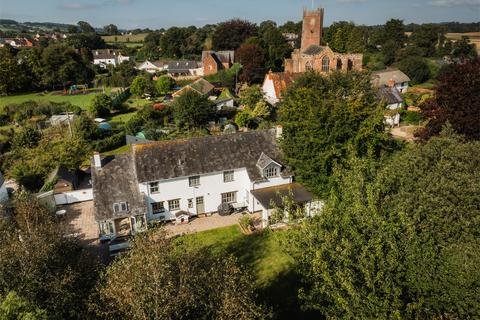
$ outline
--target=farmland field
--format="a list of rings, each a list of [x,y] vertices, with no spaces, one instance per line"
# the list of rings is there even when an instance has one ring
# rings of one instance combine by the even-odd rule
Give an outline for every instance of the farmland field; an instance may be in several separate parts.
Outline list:
[[[120,42],[139,43],[143,42],[145,37],[149,34],[147,33],[140,33],[142,34],[122,35],[102,36],[102,38],[105,42],[110,43]]]

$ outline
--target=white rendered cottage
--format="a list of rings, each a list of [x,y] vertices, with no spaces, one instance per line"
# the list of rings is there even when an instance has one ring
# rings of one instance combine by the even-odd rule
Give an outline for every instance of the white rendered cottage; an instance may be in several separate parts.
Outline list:
[[[281,128],[274,129],[205,137],[133,145],[131,153],[102,159],[97,154],[92,170],[95,216],[100,226],[100,233],[104,236],[117,237],[118,230],[132,234],[145,229],[145,222],[156,221],[175,221],[179,212],[186,212],[191,216],[207,213],[215,213],[222,204],[230,204],[233,208],[244,209],[251,213],[261,212],[263,227],[269,224],[269,215],[273,203],[277,204],[279,195],[292,195],[295,201],[305,204],[307,216],[311,214],[312,195],[301,185],[293,182],[293,176],[282,163],[282,154],[277,143]]]
[[[108,65],[111,65],[115,67],[125,61],[129,61],[131,57],[122,55],[120,51],[111,49],[95,49],[97,50],[92,50],[93,59],[93,63],[94,65],[98,65],[103,68],[107,68]]]

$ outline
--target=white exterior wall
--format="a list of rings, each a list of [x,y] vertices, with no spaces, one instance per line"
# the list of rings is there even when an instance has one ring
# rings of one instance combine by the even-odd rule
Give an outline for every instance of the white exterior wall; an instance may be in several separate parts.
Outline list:
[[[263,91],[265,95],[265,98],[270,104],[274,105],[279,102],[279,98],[276,96],[273,80],[269,79],[268,80],[268,75],[267,78],[264,82],[262,86]]]
[[[399,125],[400,121],[400,115],[401,114],[397,113],[393,116],[384,116],[384,122],[390,126],[392,127],[395,126]]]
[[[54,196],[56,204],[59,205],[69,204],[93,200],[93,190],[91,187],[90,189],[86,189],[67,192],[56,194]]]
[[[168,220],[174,220],[174,212],[168,211],[168,200],[180,199],[180,210],[196,214],[196,203],[195,198],[203,196],[204,200],[205,212],[216,212],[221,202],[221,193],[237,191],[237,203],[246,202],[246,195],[249,190],[250,182],[246,169],[236,169],[234,172],[234,181],[225,183],[223,180],[223,171],[209,174],[200,175],[200,185],[196,187],[189,187],[189,177],[176,178],[167,180],[159,181],[159,193],[150,194],[149,183],[143,183],[139,185],[140,192],[144,192],[147,198],[147,206],[148,208],[147,221],[156,220],[163,216]],[[152,215],[151,203],[164,201],[165,213]],[[188,199],[193,199],[193,208],[188,208]]]
[[[402,107],[402,103],[393,103],[395,104],[391,104],[387,105],[387,109],[394,110],[398,109]]]
[[[291,177],[285,178],[279,177],[273,178],[261,183],[255,183],[251,182],[246,169],[242,168],[240,169],[234,169],[234,181],[230,182],[224,182],[223,177],[223,172],[218,172],[200,175],[200,185],[196,187],[189,187],[189,177],[183,177],[159,181],[159,191],[156,193],[150,193],[149,183],[143,183],[139,185],[140,192],[142,192],[146,195],[148,212],[147,213],[147,221],[163,219],[170,220],[175,220],[175,212],[170,212],[168,206],[168,200],[180,199],[180,210],[188,212],[194,215],[197,215],[196,200],[194,200],[198,197],[204,196],[205,213],[218,212],[218,207],[221,203],[221,194],[228,192],[237,192],[236,199],[236,203],[245,205],[250,212],[254,212],[264,210],[260,203],[256,201],[250,191],[252,190],[291,183],[292,181]],[[156,202],[164,202],[165,212],[160,214],[153,214],[151,204]],[[193,208],[188,208],[188,199],[193,199]]]
[[[0,187],[0,202],[2,202],[8,200],[8,194],[5,184],[2,184]]]

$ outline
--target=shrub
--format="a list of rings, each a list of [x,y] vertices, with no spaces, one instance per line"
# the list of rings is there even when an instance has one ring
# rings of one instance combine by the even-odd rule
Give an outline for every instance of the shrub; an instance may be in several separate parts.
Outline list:
[[[422,83],[426,81],[430,78],[430,69],[428,65],[422,57],[416,57],[412,56],[414,57],[409,57],[401,61],[399,65],[399,69],[410,77],[412,81],[412,84],[417,84]]]

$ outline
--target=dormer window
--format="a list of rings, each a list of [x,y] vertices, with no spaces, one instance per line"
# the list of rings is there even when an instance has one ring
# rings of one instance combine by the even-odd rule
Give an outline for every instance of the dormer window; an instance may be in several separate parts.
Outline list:
[[[279,167],[275,165],[272,165],[264,169],[264,177],[269,178],[277,177],[279,174]]]

